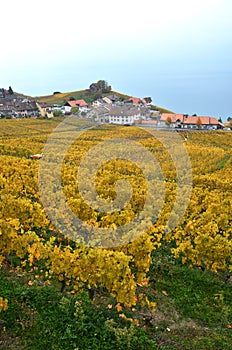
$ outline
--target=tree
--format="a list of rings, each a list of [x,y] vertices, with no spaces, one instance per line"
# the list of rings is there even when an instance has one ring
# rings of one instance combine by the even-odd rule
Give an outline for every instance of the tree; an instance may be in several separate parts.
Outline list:
[[[232,118],[228,118],[227,121],[229,122],[225,125],[228,127],[231,129],[232,129]]]
[[[92,83],[89,87],[89,91],[93,93],[98,91],[98,87],[96,83]]]
[[[100,92],[96,92],[94,95],[94,101],[100,99],[101,97],[101,93]]]
[[[11,89],[11,85],[8,90],[9,95],[13,95],[14,93],[12,87]]]
[[[166,121],[165,122],[166,125],[170,127],[171,121],[172,123],[171,117],[167,117]]]
[[[199,130],[200,126],[201,128],[202,123],[201,119],[198,117],[196,124]]]
[[[79,108],[78,107],[74,107],[72,108],[71,109],[71,114],[78,114],[79,110]]]
[[[4,88],[1,88],[0,91],[0,96],[3,98],[5,98],[5,92]]]
[[[60,110],[55,110],[53,113],[54,117],[60,116],[63,115],[62,111]]]
[[[108,85],[106,81],[104,80],[99,80],[97,83],[98,90],[102,90],[103,93],[106,89]]]
[[[89,87],[90,92],[94,92],[93,93],[101,91],[99,92],[103,93],[106,93],[111,91],[111,86],[109,86],[107,82],[104,80],[100,80],[98,81],[96,82],[98,83],[92,83]]]
[[[112,88],[111,85],[108,85],[106,89],[106,92],[111,92]]]

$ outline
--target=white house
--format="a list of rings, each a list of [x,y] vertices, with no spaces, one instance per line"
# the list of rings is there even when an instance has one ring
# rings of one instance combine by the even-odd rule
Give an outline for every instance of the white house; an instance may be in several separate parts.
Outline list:
[[[135,122],[141,119],[145,119],[149,114],[149,110],[147,108],[137,107],[123,105],[121,106],[117,106],[110,109],[109,114],[109,123],[116,124],[127,125],[131,125],[135,124]]]
[[[79,111],[82,112],[87,112],[88,110],[88,104],[82,99],[80,100],[67,100],[64,105],[65,109],[65,114],[70,114],[72,108],[79,108]]]

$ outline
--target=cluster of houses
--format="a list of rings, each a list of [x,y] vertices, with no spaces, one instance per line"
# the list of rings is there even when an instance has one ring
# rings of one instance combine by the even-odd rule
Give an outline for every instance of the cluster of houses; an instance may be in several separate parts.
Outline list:
[[[37,105],[35,101],[32,101],[27,98],[16,95],[10,87],[9,90],[3,89],[0,89],[0,117],[18,118],[31,117],[38,117],[39,113]]]
[[[90,107],[84,100],[71,101],[67,100],[64,105],[64,114],[70,114],[74,108],[78,106],[79,114],[96,122],[125,125],[147,125],[159,128],[171,128],[194,129],[221,129],[225,127],[218,119],[208,116],[190,116],[183,114],[161,113],[153,108],[151,106],[152,101],[150,97],[141,98],[133,97],[120,101],[119,97],[115,95],[108,95],[107,97],[100,98],[93,102]]]
[[[36,117],[40,116],[50,118],[54,116],[57,110],[64,115],[76,114],[80,116],[96,122],[125,125],[146,125],[161,128],[201,129],[220,129],[225,128],[223,124],[215,118],[208,116],[190,116],[183,114],[162,113],[152,105],[152,101],[150,97],[141,98],[131,97],[127,99],[123,99],[114,94],[109,95],[96,99],[91,105],[87,104],[85,100],[81,99],[77,100],[71,99],[66,99],[62,105],[51,105],[44,103],[33,101],[26,98],[22,98],[14,94],[12,90],[8,90],[0,89],[0,116],[8,116],[16,118],[23,117]]]
[[[57,109],[65,115],[77,114],[90,120],[102,123],[110,123],[126,125],[133,125],[139,121],[150,119],[152,115],[158,115],[160,111],[152,111],[150,107],[151,105],[151,98],[146,98],[142,99],[133,97],[126,99],[122,101],[117,95],[113,94],[97,99],[90,105],[87,104],[85,100],[81,99],[79,100],[67,99],[63,105],[57,105],[49,106],[46,104],[37,104],[44,109],[44,114],[50,112],[55,112]]]
[[[213,117],[207,116],[190,116],[182,114],[163,113],[159,121],[159,124],[162,128],[163,126],[175,128],[192,129],[223,129],[224,127],[223,123],[222,123],[217,119]]]

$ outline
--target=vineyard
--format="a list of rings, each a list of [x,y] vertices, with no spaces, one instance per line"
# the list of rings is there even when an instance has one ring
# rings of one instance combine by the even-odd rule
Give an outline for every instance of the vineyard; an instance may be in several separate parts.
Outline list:
[[[93,126],[83,119],[77,122],[81,131],[66,148],[68,133],[76,128],[67,118],[65,131],[59,132],[57,128],[64,119],[40,120],[0,120],[0,156],[1,164],[0,185],[1,191],[0,214],[0,271],[2,281],[0,285],[0,317],[6,323],[0,329],[0,347],[24,349],[37,349],[42,348],[61,349],[54,338],[51,346],[41,340],[40,345],[11,345],[6,339],[19,332],[14,322],[21,324],[23,332],[41,328],[38,315],[30,303],[32,292],[44,295],[44,301],[49,293],[62,293],[58,303],[62,315],[73,309],[73,325],[80,319],[83,325],[92,308],[98,314],[101,307],[107,315],[103,322],[107,329],[105,340],[112,333],[115,344],[112,349],[188,349],[187,345],[175,345],[176,330],[167,328],[170,336],[163,343],[158,341],[164,336],[159,333],[155,339],[148,333],[157,328],[156,315],[160,315],[159,300],[174,293],[176,286],[170,283],[171,278],[182,279],[191,285],[191,276],[201,276],[203,283],[215,281],[212,285],[214,302],[213,306],[224,315],[220,322],[221,336],[219,346],[203,343],[189,349],[230,349],[226,339],[231,338],[232,318],[231,314],[232,230],[232,180],[232,133],[223,131],[212,131],[206,132],[194,131],[177,133],[181,144],[187,152],[191,166],[191,175],[183,164],[182,175],[191,182],[191,191],[183,188],[180,203],[174,204],[178,193],[177,170],[169,149],[146,129],[109,125]],[[75,329],[70,326],[70,338],[63,338],[63,349],[111,349],[101,346],[102,339],[89,345],[79,343],[75,336]],[[104,157],[106,150],[98,146],[111,140],[127,140],[131,146],[123,143],[123,148],[117,151],[126,157]],[[151,179],[152,168],[142,159],[139,147],[157,160],[157,177],[147,184],[147,178]],[[17,322],[9,316],[16,304],[19,311],[23,304],[27,309],[27,326],[17,314]],[[52,155],[47,160],[46,145],[52,132],[56,144]],[[10,293],[9,283],[22,283],[23,292]],[[67,206],[73,214],[74,220],[67,220],[65,213]],[[88,175],[88,165],[93,159],[92,167],[97,169],[96,173]],[[102,204],[102,211],[91,205],[97,198]],[[31,154],[43,154],[43,160],[30,159]],[[111,205],[117,199],[119,204],[126,203],[116,210]],[[138,218],[142,217],[139,227],[139,235],[134,223]],[[94,148],[98,153],[89,160],[87,156]],[[150,185],[155,187],[154,198],[149,196]],[[75,217],[81,221],[80,231],[74,224]],[[170,215],[177,224],[173,228],[169,221]],[[84,161],[88,164],[83,166],[81,176],[77,173]],[[186,290],[181,303],[188,303]],[[114,142],[110,151],[114,155],[116,146]],[[218,328],[218,319],[213,322],[212,327]],[[93,179],[94,191],[88,185]],[[178,153],[180,163],[186,161]],[[138,339],[136,346],[130,338]],[[47,312],[52,312],[48,303]],[[173,138],[173,132],[169,132],[169,137]],[[12,334],[8,335],[8,328],[12,330]],[[115,234],[122,231],[120,238]],[[61,163],[59,167],[54,166],[57,162]],[[136,157],[138,164],[132,162]],[[146,205],[145,216],[142,211]],[[57,294],[49,299],[58,298]],[[81,183],[83,194],[79,189]],[[187,204],[183,210],[184,200]],[[130,230],[122,229],[130,226]]]

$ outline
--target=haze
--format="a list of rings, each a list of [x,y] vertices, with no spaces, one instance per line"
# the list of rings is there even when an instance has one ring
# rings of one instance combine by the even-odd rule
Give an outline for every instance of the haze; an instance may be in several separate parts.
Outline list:
[[[214,116],[223,120],[232,115],[231,99],[232,63],[232,4],[231,0],[149,1],[107,1],[103,0],[83,2],[68,0],[64,2],[44,0],[37,2],[22,0],[1,3],[1,48],[0,87],[7,87],[11,85],[14,90],[33,96],[51,94],[55,91],[69,91],[87,88],[91,83],[100,79],[107,80],[114,90],[139,97],[152,96],[153,103],[167,108],[177,113],[182,113]]]

